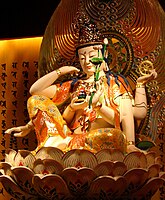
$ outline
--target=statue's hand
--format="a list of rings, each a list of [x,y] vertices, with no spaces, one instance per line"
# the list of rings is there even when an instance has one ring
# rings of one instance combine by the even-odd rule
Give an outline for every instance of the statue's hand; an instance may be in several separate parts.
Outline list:
[[[157,76],[157,71],[156,73],[155,69],[151,70],[150,69],[150,74],[145,75],[140,77],[137,79],[137,83],[140,83],[145,84],[150,81],[155,79]]]
[[[88,96],[85,98],[79,99],[78,97],[74,97],[71,101],[70,107],[71,106],[76,112],[76,110],[85,109],[88,105]]]
[[[64,66],[60,68],[59,67],[59,72],[60,70],[61,75],[68,74],[78,74],[80,70],[75,67],[71,66]]]
[[[13,127],[9,129],[8,129],[4,132],[7,134],[12,134],[14,131],[14,136],[17,137],[23,137],[29,134],[33,128],[33,126],[25,125],[26,126]]]
[[[93,107],[97,106],[96,105],[99,101],[100,97],[103,92],[103,87],[102,82],[98,81],[96,83],[96,91],[93,97],[92,102]]]

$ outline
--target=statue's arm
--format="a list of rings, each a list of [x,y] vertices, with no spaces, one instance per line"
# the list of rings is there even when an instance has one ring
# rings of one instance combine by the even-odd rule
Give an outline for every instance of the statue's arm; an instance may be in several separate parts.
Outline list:
[[[80,71],[76,68],[71,66],[64,66],[47,74],[39,79],[31,86],[30,91],[29,91],[31,95],[43,95],[50,98],[53,98],[56,92],[56,85],[52,85],[59,77],[60,76],[69,73],[77,73]],[[23,137],[29,134],[34,128],[32,121],[30,121],[25,125],[23,126],[13,127],[6,130],[5,133],[9,134],[14,133],[14,136],[19,137]]]
[[[142,76],[137,79],[137,81],[135,93],[135,97],[133,107],[133,114],[136,119],[142,119],[146,116],[147,112],[147,99],[146,95],[145,84],[149,82],[150,81],[154,80],[157,76],[157,74],[155,70],[151,70],[151,73],[148,75]]]
[[[14,133],[14,136],[17,137],[23,137],[27,135],[34,129],[34,125],[33,125],[32,121],[30,121],[25,125],[23,126],[13,127],[6,130],[5,133],[10,134]]]
[[[147,100],[146,96],[145,85],[143,84],[137,83],[136,87],[135,96],[134,102],[133,105],[133,114],[136,119],[142,119],[146,116],[147,112]]]
[[[30,91],[29,91],[31,95],[43,95],[47,97],[52,98],[55,96],[56,90],[56,85],[53,85],[54,82],[61,76],[65,74],[72,73],[77,73],[80,71],[76,68],[71,66],[64,66],[47,74],[40,78],[31,86]]]

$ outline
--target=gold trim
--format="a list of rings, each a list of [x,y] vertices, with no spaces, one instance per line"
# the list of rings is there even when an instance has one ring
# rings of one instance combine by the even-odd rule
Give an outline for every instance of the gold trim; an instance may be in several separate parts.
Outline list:
[[[135,145],[135,142],[133,141],[127,141],[127,145]]]
[[[60,69],[57,69],[55,70],[58,76],[60,76],[61,73]]]
[[[142,83],[137,83],[136,86],[136,88],[145,88],[145,85]]]
[[[28,129],[32,129],[33,128],[33,124],[31,120],[26,124],[26,125]]]

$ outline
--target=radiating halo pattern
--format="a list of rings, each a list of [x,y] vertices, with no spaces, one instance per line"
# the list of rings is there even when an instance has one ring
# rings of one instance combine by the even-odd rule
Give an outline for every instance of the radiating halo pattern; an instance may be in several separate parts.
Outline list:
[[[52,71],[53,69],[57,68],[65,63],[65,61],[69,61],[70,60],[74,57],[75,53],[75,47],[76,35],[72,25],[74,20],[74,18],[78,10],[79,0],[66,0],[68,1],[62,0],[53,14],[46,28],[41,47],[39,59],[39,76],[41,76],[48,72],[48,71]]]

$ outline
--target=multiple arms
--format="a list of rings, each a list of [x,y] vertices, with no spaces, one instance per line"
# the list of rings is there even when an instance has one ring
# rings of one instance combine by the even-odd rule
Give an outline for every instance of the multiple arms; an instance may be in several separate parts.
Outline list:
[[[31,86],[30,91],[29,91],[31,95],[43,95],[50,98],[53,98],[56,92],[56,86],[52,84],[59,78],[59,76],[70,73],[77,73],[80,71],[76,68],[71,66],[64,66],[57,70],[55,70],[47,74],[39,79]]]
[[[145,84],[150,81],[156,78],[157,76],[157,74],[155,70],[152,70],[150,74],[148,75],[143,76],[138,78],[137,81],[135,94],[135,98],[133,108],[133,114],[136,119],[142,119],[146,116],[147,110],[147,101],[145,88]]]
[[[56,81],[59,76],[69,73],[76,73],[80,71],[77,68],[69,66],[65,66],[58,69],[60,70],[55,70],[47,74],[39,79],[31,86],[30,91],[31,95],[44,95],[52,99],[55,94],[56,90],[56,86],[52,84]],[[142,119],[146,116],[147,108],[147,104],[145,88],[145,84],[149,81],[155,78],[156,78],[157,74],[154,69],[152,70],[150,75],[143,76],[138,78],[137,81],[135,96],[135,101],[133,108],[133,116],[138,119]],[[102,105],[99,101],[100,98],[103,92],[102,84],[98,81],[96,91],[93,97],[92,101],[92,105],[93,109],[97,109],[98,114],[106,121],[111,124],[114,125],[115,117],[114,111],[110,108],[104,104]],[[66,108],[63,114],[63,117],[65,121],[69,124],[71,123],[77,110],[82,110],[88,106],[89,104],[89,96],[87,96],[81,103],[77,103],[78,97],[76,97],[72,98],[70,105]],[[9,134],[15,131],[14,136],[19,137],[23,137],[30,133],[30,131],[34,128],[32,122],[30,121],[29,123],[24,126],[14,127],[10,129],[9,129],[5,132]]]

